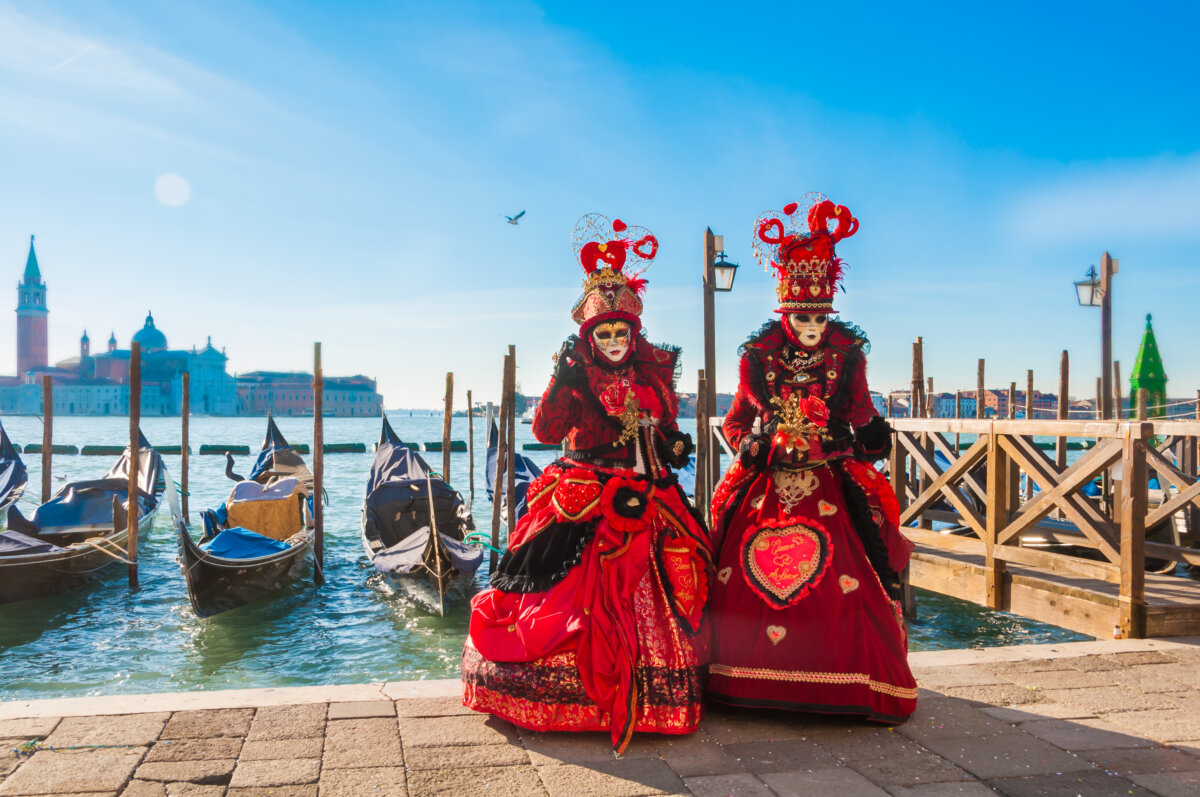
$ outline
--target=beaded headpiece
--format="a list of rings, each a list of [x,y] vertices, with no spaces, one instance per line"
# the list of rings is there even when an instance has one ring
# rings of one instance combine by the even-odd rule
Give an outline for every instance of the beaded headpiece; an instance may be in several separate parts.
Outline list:
[[[859,223],[845,206],[836,205],[821,193],[807,193],[800,201],[787,204],[782,211],[766,211],[755,221],[754,255],[766,269],[775,273],[778,280],[779,313],[834,313],[833,298],[843,274],[842,260],[835,255],[834,244],[857,233]]]
[[[647,281],[640,276],[649,267],[658,251],[658,240],[645,228],[627,225],[619,219],[611,221],[600,214],[587,214],[577,222],[573,231],[573,247],[585,274],[583,294],[573,308],[572,319],[585,329],[604,321],[624,320],[640,330],[640,316],[643,308],[641,298]]]

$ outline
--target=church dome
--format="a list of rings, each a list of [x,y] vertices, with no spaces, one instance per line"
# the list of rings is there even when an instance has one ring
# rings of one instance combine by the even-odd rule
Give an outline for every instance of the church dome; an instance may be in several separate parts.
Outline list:
[[[140,344],[143,351],[161,350],[167,348],[167,340],[164,334],[159,330],[155,326],[152,314],[148,313],[143,328],[133,335],[132,340]]]

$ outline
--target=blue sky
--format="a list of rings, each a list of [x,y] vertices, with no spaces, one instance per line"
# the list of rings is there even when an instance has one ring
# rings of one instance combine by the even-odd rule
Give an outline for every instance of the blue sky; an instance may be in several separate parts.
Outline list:
[[[1107,249],[1122,262],[1115,289],[1115,355],[1129,372],[1147,312],[1152,312],[1173,395],[1193,395],[1200,382],[1192,308],[1200,294],[1200,65],[1191,38],[1199,15],[1189,4],[1161,5],[1136,16],[1119,4],[795,4],[788,6],[478,3],[64,3],[0,1],[0,258],[16,284],[33,232],[49,293],[51,360],[73,356],[84,327],[98,343],[114,329],[124,347],[150,307],[172,346],[226,346],[232,371],[309,368],[312,340],[323,341],[327,372],[374,375],[389,407],[439,404],[445,370],[484,399],[498,393],[505,344],[518,345],[519,381],[528,393],[542,390],[582,281],[568,242],[574,220],[594,210],[651,228],[662,242],[647,294],[646,332],[684,348],[685,390],[701,364],[699,260],[704,227],[725,235],[729,257],[743,265],[733,293],[717,296],[718,385],[733,390],[737,345],[773,310],[772,282],[750,257],[751,224],[757,215],[815,189],[852,208],[862,229],[838,248],[849,266],[841,315],[865,328],[873,341],[869,379],[878,391],[906,384],[913,338],[925,337],[926,369],[940,390],[974,386],[975,359],[987,357],[989,384],[1001,387],[1035,369],[1038,388],[1055,391],[1060,350],[1072,353],[1072,394],[1093,396],[1099,356],[1098,311],[1076,306],[1071,284]],[[163,174],[183,177],[191,191],[183,205],[164,204],[154,190]],[[15,370],[15,323],[0,331],[0,373]],[[519,228],[500,216],[528,210]]]

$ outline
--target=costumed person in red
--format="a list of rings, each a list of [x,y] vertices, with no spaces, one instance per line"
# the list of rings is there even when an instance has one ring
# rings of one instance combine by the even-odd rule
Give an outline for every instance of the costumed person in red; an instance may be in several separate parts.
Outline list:
[[[855,715],[890,723],[901,722],[914,712],[917,688],[907,662],[907,637],[901,612],[899,577],[913,549],[898,529],[898,506],[888,481],[870,464],[890,453],[890,428],[873,407],[865,372],[866,336],[855,326],[829,318],[843,269],[833,246],[856,232],[859,224],[848,209],[812,193],[801,202],[761,215],[755,226],[755,254],[778,275],[779,320],[770,321],[741,346],[739,386],[722,430],[740,453],[716,489],[712,502],[714,536],[720,552],[712,603],[713,647],[707,692],[712,699],[726,704]]]
[[[625,749],[634,731],[679,734],[694,732],[702,716],[702,675],[708,652],[708,629],[703,613],[714,569],[707,531],[668,467],[687,464],[693,441],[678,430],[676,384],[679,351],[651,344],[640,331],[644,281],[639,275],[657,254],[658,242],[648,231],[590,213],[576,224],[573,246],[586,274],[583,294],[572,313],[581,330],[566,341],[557,356],[554,376],[536,411],[531,431],[543,443],[566,443],[566,452],[527,488],[527,513],[519,520],[488,589],[473,598],[469,632],[462,659],[464,705],[534,730],[607,731],[618,754]]]

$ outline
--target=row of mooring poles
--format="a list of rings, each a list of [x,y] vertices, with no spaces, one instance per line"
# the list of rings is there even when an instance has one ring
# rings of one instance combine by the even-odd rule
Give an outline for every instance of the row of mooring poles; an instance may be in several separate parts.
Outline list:
[[[315,342],[314,348],[313,395],[314,419],[313,442],[313,506],[314,534],[314,580],[317,586],[323,585],[325,581],[324,574],[323,483],[324,456],[323,423],[324,383],[320,342]]]

